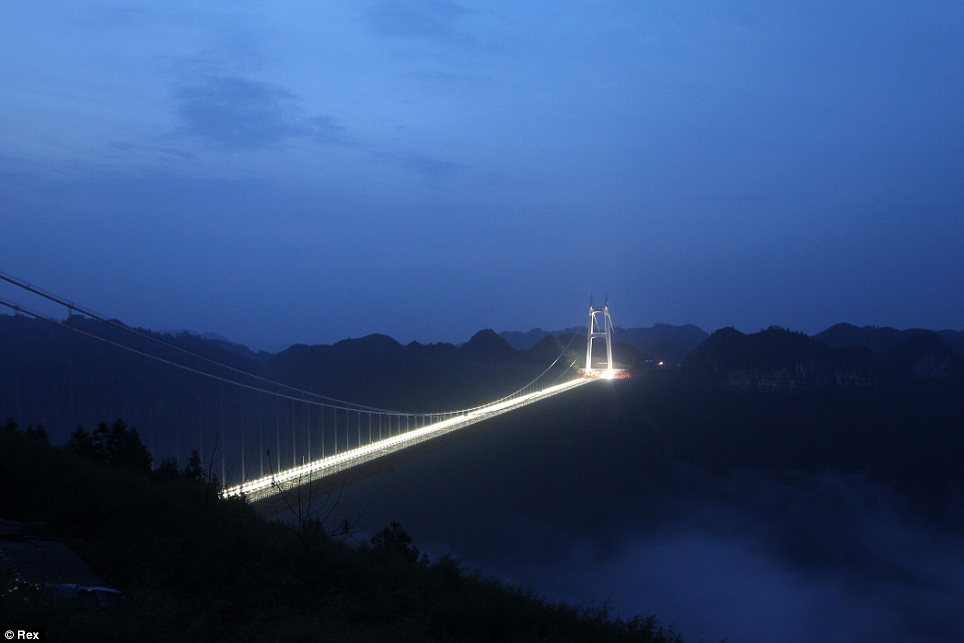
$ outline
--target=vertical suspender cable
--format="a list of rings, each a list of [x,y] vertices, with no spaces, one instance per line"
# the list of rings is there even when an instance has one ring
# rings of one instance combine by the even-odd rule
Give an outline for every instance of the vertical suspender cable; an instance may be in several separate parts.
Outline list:
[[[180,432],[181,429],[179,416],[175,415],[172,419],[172,423],[174,424],[175,436],[175,450],[176,448],[175,461],[179,471],[181,467],[181,455]]]
[[[239,422],[240,434],[241,456],[241,483],[245,482],[247,479],[247,472],[245,464],[245,449],[246,445],[245,438],[244,411],[244,406],[243,395],[239,401]]]
[[[14,323],[14,346],[15,376],[16,380],[15,385],[15,400],[16,418],[20,423],[24,423],[22,404],[21,375],[20,341],[21,335],[21,317],[19,310],[15,310]]]
[[[292,434],[291,452],[292,450],[292,467],[297,467],[296,439],[296,431],[295,408],[295,401],[292,399],[291,410]]]
[[[222,488],[226,488],[227,486],[225,459],[226,444],[226,440],[224,416],[224,389],[223,382],[220,382],[219,406],[220,408],[220,427],[219,434],[220,438],[221,466],[221,482]]]
[[[306,461],[311,461],[312,457],[311,442],[310,438],[311,434],[310,417],[310,407],[306,402],[305,407],[305,422],[306,444]]]
[[[198,458],[203,468],[203,433],[202,429],[203,425],[202,412],[202,397],[203,399],[202,391],[203,387],[199,387],[198,392],[197,419],[197,438],[198,436],[197,450]]]
[[[275,463],[274,467],[276,473],[280,469],[281,465],[280,427],[280,398],[275,397],[276,425],[276,446]]]
[[[259,477],[264,478],[264,423],[263,402],[262,393],[258,392],[257,394],[258,406],[258,418],[259,440]]]
[[[75,393],[74,389],[75,371],[74,365],[75,359],[75,342],[73,337],[68,337],[68,366],[69,388],[69,418],[67,424],[70,426],[77,421],[75,402]],[[71,324],[72,310],[72,306],[68,305],[67,310],[67,324]]]

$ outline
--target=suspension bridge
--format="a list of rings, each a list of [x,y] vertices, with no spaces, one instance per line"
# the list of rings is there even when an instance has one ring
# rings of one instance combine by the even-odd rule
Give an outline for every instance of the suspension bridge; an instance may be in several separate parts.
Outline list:
[[[198,353],[157,334],[137,329],[0,271],[0,281],[46,303],[67,310],[67,321],[0,297],[0,304],[15,314],[50,324],[189,376],[215,382],[222,390],[221,426],[214,440],[220,461],[220,495],[226,498],[239,497],[253,503],[329,477],[422,443],[567,392],[595,381],[622,377],[622,371],[614,368],[612,356],[612,324],[608,303],[597,309],[590,303],[584,367],[577,367],[569,352],[574,336],[550,364],[525,384],[499,398],[467,408],[430,411],[397,410],[356,403],[296,387]],[[276,422],[276,440],[273,460],[260,427],[256,445],[246,444],[241,415],[242,430],[236,432],[240,443],[229,457],[225,442],[230,431],[224,426],[223,392],[224,386],[291,405],[292,434],[286,444],[291,466],[281,466],[282,454],[281,420]],[[97,321],[112,333],[98,333],[68,321],[77,315]],[[300,436],[295,428],[295,405],[303,405],[304,426]],[[594,360],[593,347],[597,340],[605,343],[606,355],[603,361]],[[250,450],[256,449],[258,464],[256,475],[249,475]],[[240,460],[240,467],[228,467],[229,458]],[[199,429],[198,446],[203,452],[203,437]],[[239,471],[232,480],[230,471]]]

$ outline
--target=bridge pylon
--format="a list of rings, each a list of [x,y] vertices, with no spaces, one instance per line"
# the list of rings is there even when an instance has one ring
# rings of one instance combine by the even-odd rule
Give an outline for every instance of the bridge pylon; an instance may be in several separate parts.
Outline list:
[[[607,297],[604,302],[604,306],[600,309],[595,308],[590,300],[585,374],[590,377],[598,376],[611,377],[614,373],[612,353],[612,333],[613,327],[609,310]],[[599,372],[593,368],[592,359],[593,344],[596,339],[604,339],[606,344],[606,351],[607,359],[605,371]]]

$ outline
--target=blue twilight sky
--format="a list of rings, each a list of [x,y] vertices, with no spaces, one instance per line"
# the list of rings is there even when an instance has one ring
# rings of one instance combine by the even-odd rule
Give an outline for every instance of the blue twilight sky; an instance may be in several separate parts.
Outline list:
[[[403,341],[462,341],[478,328],[521,329],[582,324],[589,293],[609,293],[617,326],[691,322],[710,330],[729,324],[750,331],[775,323],[812,333],[843,319],[859,324],[964,328],[964,2],[379,2],[163,2],[49,2],[7,0],[0,5],[0,269],[131,323],[161,329],[213,331],[265,349],[384,331]]]

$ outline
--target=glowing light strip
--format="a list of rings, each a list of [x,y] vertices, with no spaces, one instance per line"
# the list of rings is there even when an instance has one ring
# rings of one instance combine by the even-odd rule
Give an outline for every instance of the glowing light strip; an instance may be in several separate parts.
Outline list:
[[[509,400],[499,401],[464,414],[323,458],[224,489],[220,495],[225,498],[242,497],[250,502],[258,501],[297,486],[335,474],[357,465],[374,460],[408,447],[502,414],[591,382],[596,379],[578,379],[549,387]]]

